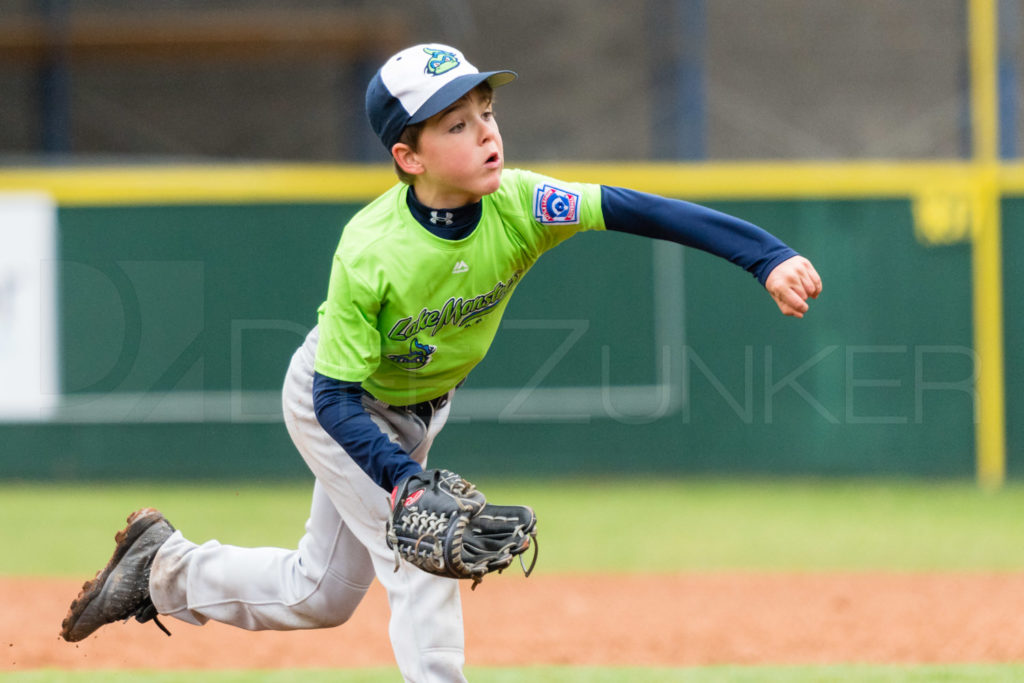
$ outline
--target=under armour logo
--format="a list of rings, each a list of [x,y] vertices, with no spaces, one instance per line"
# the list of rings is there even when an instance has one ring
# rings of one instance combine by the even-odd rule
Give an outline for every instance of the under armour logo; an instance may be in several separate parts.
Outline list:
[[[432,209],[430,220],[431,224],[449,226],[453,224],[454,213],[446,211],[442,213]]]

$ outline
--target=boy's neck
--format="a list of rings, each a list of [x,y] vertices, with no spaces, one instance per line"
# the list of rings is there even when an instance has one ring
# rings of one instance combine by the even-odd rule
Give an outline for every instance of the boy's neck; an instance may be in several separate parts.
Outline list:
[[[450,210],[472,205],[480,202],[482,198],[463,193],[456,193],[446,192],[423,183],[418,183],[410,187],[410,192],[414,192],[414,196],[420,204],[431,209]]]
[[[475,229],[482,215],[482,202],[477,202],[458,207],[437,209],[424,205],[419,199],[414,187],[410,187],[407,196],[407,204],[414,218],[427,230],[437,236],[450,240],[457,240],[465,238]]]

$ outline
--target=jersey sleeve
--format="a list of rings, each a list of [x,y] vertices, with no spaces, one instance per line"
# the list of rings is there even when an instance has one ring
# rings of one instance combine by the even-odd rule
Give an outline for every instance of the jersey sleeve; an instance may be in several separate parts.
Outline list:
[[[605,229],[604,218],[601,205],[601,185],[563,181],[528,171],[515,169],[507,172],[502,185],[500,203],[503,210],[519,232],[523,241],[537,256],[561,243],[578,232]]]
[[[343,258],[340,249],[334,258],[329,283],[327,298],[319,310],[319,328],[320,334],[314,367],[317,373],[333,379],[350,382],[361,382],[375,371],[380,361],[381,338],[375,324],[381,305],[381,297],[354,270]]]

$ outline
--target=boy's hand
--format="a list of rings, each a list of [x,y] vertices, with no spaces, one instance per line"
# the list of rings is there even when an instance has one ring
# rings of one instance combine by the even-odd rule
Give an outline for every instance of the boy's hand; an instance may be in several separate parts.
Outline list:
[[[817,298],[822,290],[822,281],[812,264],[803,256],[794,256],[775,267],[769,275],[764,286],[776,302],[781,312],[786,315],[801,318],[808,309],[807,299]]]

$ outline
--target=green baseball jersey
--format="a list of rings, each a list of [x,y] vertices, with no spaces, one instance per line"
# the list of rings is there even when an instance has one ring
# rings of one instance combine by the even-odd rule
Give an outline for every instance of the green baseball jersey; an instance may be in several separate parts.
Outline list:
[[[542,254],[581,230],[604,229],[600,185],[566,183],[523,170],[505,170],[499,190],[482,198],[482,214],[476,229],[462,240],[446,240],[427,231],[412,215],[405,200],[409,187],[399,183],[356,214],[344,229],[333,262],[327,298],[318,311],[320,334],[315,366],[317,373],[339,380],[362,383],[363,388],[379,399],[393,405],[408,405],[443,395],[464,378],[486,355],[510,297],[519,282]]]

